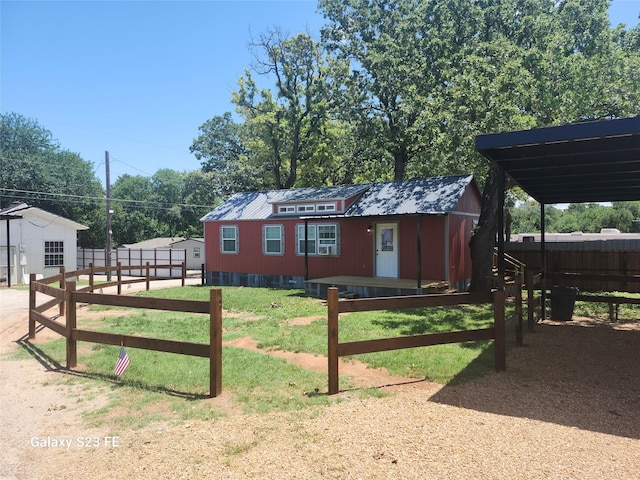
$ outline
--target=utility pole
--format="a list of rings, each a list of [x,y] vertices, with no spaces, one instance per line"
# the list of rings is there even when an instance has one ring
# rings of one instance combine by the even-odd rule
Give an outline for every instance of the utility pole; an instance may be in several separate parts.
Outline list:
[[[106,238],[105,261],[105,267],[111,267],[111,239],[112,235],[111,220],[111,212],[112,214],[111,205],[110,173],[109,158],[109,152],[105,150],[106,186]],[[111,281],[111,271],[107,269],[107,281]]]

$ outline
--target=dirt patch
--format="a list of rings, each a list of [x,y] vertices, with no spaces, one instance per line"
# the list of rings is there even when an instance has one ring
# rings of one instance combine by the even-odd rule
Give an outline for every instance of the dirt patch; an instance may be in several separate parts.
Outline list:
[[[326,319],[326,317],[324,316],[311,316],[307,317],[303,317],[297,318],[287,321],[288,326],[302,326],[310,324],[314,322],[314,321]]]
[[[339,358],[339,374],[353,377],[352,381],[357,388],[368,387],[382,387],[412,383],[420,380],[404,377],[390,375],[386,369],[378,368],[371,368],[366,364],[355,359],[345,360]],[[258,347],[258,342],[249,336],[245,336],[223,344],[223,345],[232,347],[248,349],[284,359],[289,362],[303,368],[315,371],[324,372],[328,372],[328,360],[326,356],[310,354],[301,352],[293,352],[274,349],[262,349]]]

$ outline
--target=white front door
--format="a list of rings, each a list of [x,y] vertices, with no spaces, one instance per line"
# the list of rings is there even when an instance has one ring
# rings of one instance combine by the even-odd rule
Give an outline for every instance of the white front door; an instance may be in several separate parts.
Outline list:
[[[375,241],[376,257],[376,277],[398,278],[398,225],[394,223],[386,223],[384,224],[376,224],[376,237]]]

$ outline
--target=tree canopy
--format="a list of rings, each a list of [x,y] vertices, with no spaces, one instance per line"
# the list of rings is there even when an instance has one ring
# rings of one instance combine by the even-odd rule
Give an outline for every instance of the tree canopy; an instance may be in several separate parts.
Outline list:
[[[0,183],[2,203],[5,208],[12,201],[24,202],[70,219],[89,227],[90,230],[79,232],[79,243],[85,245],[98,245],[103,236],[106,213],[104,207],[104,191],[94,172],[92,164],[82,159],[79,155],[62,148],[53,138],[51,133],[36,121],[15,113],[0,114]]]

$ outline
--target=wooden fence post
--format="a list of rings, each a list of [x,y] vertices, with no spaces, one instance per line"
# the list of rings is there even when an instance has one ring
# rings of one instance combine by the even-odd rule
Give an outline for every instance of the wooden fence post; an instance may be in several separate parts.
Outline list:
[[[330,287],[327,292],[328,310],[328,391],[329,395],[336,394],[339,392],[338,347],[338,328],[339,324],[338,291],[337,287]]]
[[[77,342],[73,337],[73,332],[76,328],[76,304],[73,298],[73,294],[76,288],[76,281],[66,282],[65,294],[66,312],[66,354],[67,370],[77,366]]]
[[[186,268],[186,261],[183,261],[182,264],[182,279],[181,286],[183,287],[185,286],[187,269]]]
[[[149,291],[150,289],[150,264],[147,260],[146,265],[146,290]]]
[[[66,271],[64,266],[60,266],[60,273],[61,277],[60,279],[59,286],[61,289],[65,289],[66,275]],[[65,304],[66,303],[62,302],[59,305],[59,314],[61,317],[65,315]]]
[[[36,308],[36,292],[34,283],[36,282],[36,274],[32,273],[30,274],[29,293],[29,305],[28,322],[29,330],[28,339],[35,339],[36,335],[36,323],[32,313]]]
[[[523,345],[523,301],[522,296],[523,280],[522,275],[518,274],[516,277],[516,291],[515,300],[516,322],[516,343],[519,347]]]
[[[505,313],[504,290],[498,290],[493,293],[494,325],[494,343],[495,365],[495,371],[502,371],[506,370],[506,353],[505,330]]]
[[[95,282],[94,278],[95,272],[94,268],[94,264],[92,261],[89,265],[89,271],[90,269],[89,276],[89,292],[93,293],[94,291],[94,282]]]
[[[120,261],[118,261],[117,264],[117,294],[121,296],[122,290],[122,266]]]
[[[210,343],[209,348],[210,370],[210,397],[216,397],[221,394],[222,390],[222,289],[210,289]]]

